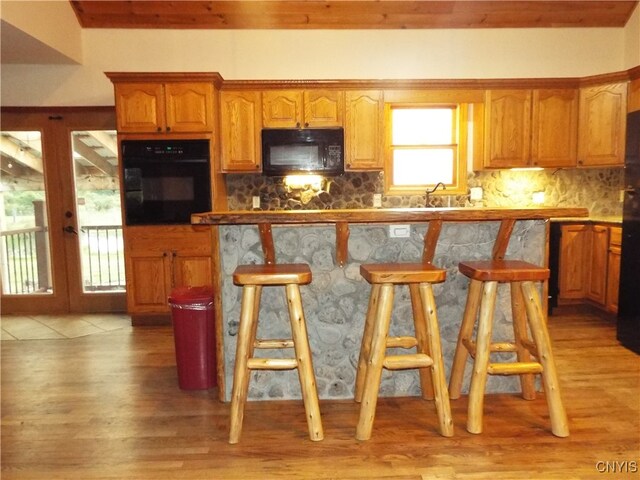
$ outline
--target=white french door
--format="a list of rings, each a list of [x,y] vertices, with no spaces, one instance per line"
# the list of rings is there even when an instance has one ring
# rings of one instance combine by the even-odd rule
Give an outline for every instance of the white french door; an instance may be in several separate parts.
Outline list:
[[[112,108],[3,109],[0,150],[2,154],[0,200],[2,313],[43,313],[116,312],[125,310],[124,280],[124,265],[118,169],[117,141],[115,134],[115,115]]]

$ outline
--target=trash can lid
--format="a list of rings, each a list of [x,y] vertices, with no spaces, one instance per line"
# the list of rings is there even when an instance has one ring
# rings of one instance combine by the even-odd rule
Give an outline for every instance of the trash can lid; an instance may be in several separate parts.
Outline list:
[[[173,304],[208,303],[213,301],[214,295],[214,289],[210,286],[186,286],[184,287],[177,287],[173,289],[169,298],[169,302]]]

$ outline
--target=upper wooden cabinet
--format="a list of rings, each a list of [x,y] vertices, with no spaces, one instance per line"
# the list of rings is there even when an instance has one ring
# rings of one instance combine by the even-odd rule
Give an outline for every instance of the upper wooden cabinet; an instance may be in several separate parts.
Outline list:
[[[513,90],[487,90],[485,98],[485,141],[484,168],[543,167],[562,167],[576,165],[578,105],[578,95],[575,89],[541,89],[529,90],[515,89]]]
[[[620,165],[624,165],[624,156],[626,127],[627,83],[615,83],[606,85],[582,88],[580,94],[578,165],[587,167]]]
[[[118,131],[125,133],[170,133],[211,132],[214,128],[214,115],[213,84],[205,82],[181,82],[161,83],[151,82],[147,83],[139,82],[115,84],[115,97]]]
[[[345,126],[345,170],[379,170],[383,168],[383,121],[384,115],[383,92],[379,90],[369,91],[346,91]]]
[[[261,130],[262,126],[261,105],[261,92],[255,91],[222,91],[220,96],[221,128],[221,163],[223,172],[259,172],[261,168]]]
[[[323,127],[338,127],[343,126],[344,98],[344,91],[315,89],[313,90],[267,90],[263,92],[262,100],[263,110],[263,127],[268,128],[300,128]]]

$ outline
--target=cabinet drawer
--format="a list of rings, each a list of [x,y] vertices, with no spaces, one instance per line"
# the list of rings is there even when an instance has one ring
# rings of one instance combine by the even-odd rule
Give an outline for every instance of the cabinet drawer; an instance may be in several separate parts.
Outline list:
[[[211,228],[207,226],[202,227],[184,226],[160,226],[156,227],[130,227],[125,229],[125,249],[130,253],[151,255],[155,253],[162,253],[168,251],[176,251],[183,255],[211,255],[212,251],[211,238]]]
[[[622,234],[622,228],[618,227],[611,227],[610,230],[610,246],[621,246]]]

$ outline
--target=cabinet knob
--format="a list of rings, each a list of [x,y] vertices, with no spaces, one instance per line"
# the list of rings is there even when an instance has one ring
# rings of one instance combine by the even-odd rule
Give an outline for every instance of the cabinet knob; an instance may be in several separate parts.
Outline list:
[[[307,121],[305,124],[305,127],[309,127],[309,123]]]
[[[169,132],[171,131],[171,127],[167,126],[169,127],[166,127],[166,131]]]
[[[300,128],[301,125],[300,122],[297,122],[296,125],[297,128]]]
[[[583,160],[578,160],[578,164],[581,165],[583,165]]]
[[[157,131],[160,132],[162,131],[162,128],[161,127],[157,127]]]

